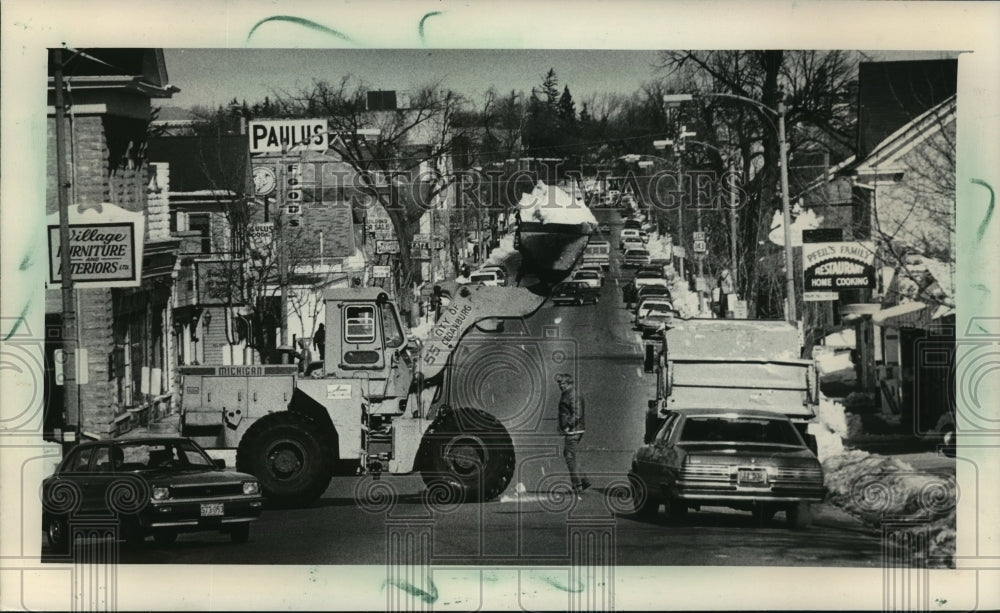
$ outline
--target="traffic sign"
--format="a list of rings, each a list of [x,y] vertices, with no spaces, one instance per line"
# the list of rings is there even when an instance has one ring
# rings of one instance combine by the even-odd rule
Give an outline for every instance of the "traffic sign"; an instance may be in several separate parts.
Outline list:
[[[706,239],[706,235],[705,232],[699,231],[695,231],[697,232],[693,232],[693,241],[697,242],[699,241],[703,241],[703,243]]]
[[[375,245],[375,250],[376,254],[392,254],[399,253],[399,244],[397,240],[376,240]]]
[[[699,254],[703,254],[707,253],[707,245],[704,239],[698,240],[700,239],[695,239],[694,243],[693,248],[694,253]]]
[[[382,265],[374,265],[373,268],[373,278],[388,278],[390,275],[390,267]]]
[[[674,257],[677,257],[683,259],[686,257],[686,249],[682,246],[673,246],[673,253]]]
[[[374,239],[378,240],[393,240],[393,234],[391,230],[377,230],[373,232]]]

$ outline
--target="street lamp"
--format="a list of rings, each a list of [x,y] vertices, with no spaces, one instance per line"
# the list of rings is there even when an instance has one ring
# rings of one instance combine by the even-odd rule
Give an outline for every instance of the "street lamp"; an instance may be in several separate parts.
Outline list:
[[[768,112],[777,118],[777,128],[779,144],[780,172],[783,219],[786,289],[788,309],[787,310],[787,320],[791,322],[797,321],[794,279],[794,264],[791,231],[791,219],[787,170],[788,162],[788,156],[785,129],[785,118],[787,109],[783,101],[779,101],[777,110],[767,106],[756,100],[739,95],[723,93],[700,93],[697,97],[718,97],[738,100],[752,105],[759,110]],[[664,104],[670,106],[692,101],[696,98],[695,94],[670,94],[662,96]]]

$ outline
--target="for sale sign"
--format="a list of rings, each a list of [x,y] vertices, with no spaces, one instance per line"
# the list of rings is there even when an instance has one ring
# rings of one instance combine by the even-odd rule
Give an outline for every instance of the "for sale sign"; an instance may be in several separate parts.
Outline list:
[[[874,262],[875,250],[874,243],[869,241],[846,242],[803,243],[803,270],[804,288],[807,300],[822,300],[831,298],[816,296],[810,299],[809,292],[820,292],[827,293],[848,290],[872,288],[875,286],[875,271]]]

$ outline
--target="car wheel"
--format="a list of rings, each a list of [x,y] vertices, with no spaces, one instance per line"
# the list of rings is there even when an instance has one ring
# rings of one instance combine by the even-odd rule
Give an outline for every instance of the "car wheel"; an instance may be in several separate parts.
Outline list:
[[[250,530],[250,522],[238,524],[231,529],[230,533],[231,541],[234,543],[243,544],[249,542]]]
[[[786,517],[790,526],[795,529],[805,529],[812,525],[813,518],[810,504],[806,502],[801,502],[793,505],[786,510]]]
[[[179,533],[175,530],[165,529],[154,531],[154,541],[159,545],[170,545],[176,542]]]
[[[515,467],[515,452],[511,437],[501,422],[488,413],[477,409],[465,408],[440,416],[428,429],[418,454],[422,478],[428,487],[445,487],[455,491],[460,499],[468,502],[492,500],[500,496],[511,481]]]
[[[639,517],[649,519],[655,517],[659,510],[660,503],[656,498],[652,496],[648,489],[637,475],[630,473],[628,477],[630,483],[633,506],[634,513]]]
[[[46,527],[46,535],[49,546],[57,553],[65,553],[69,550],[71,537],[70,538],[68,523],[64,517],[58,516],[49,518]]]
[[[763,526],[767,524],[772,520],[776,510],[773,505],[762,504],[758,504],[751,510],[754,521],[758,526]]]
[[[130,548],[136,548],[144,545],[147,535],[138,524],[136,521],[126,519],[121,522],[123,536],[126,546]]]
[[[258,478],[264,495],[273,503],[283,506],[299,506],[311,503],[325,491],[332,477],[329,454],[321,433],[321,427],[314,420],[299,414],[285,411],[266,415],[256,421],[247,431],[240,443],[236,459],[237,471],[250,473]]]
[[[688,508],[682,501],[668,497],[664,502],[664,504],[667,516],[670,520],[676,522],[681,521],[686,518],[687,514]]]

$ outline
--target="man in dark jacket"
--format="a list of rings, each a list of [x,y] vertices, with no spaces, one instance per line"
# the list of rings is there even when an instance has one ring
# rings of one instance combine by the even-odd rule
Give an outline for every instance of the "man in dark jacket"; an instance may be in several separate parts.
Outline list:
[[[591,486],[590,481],[578,471],[576,454],[585,429],[585,421],[584,417],[585,407],[584,399],[576,392],[572,375],[565,373],[556,374],[555,380],[561,391],[561,395],[558,407],[559,427],[565,438],[564,451],[564,456],[574,490],[578,495]]]

